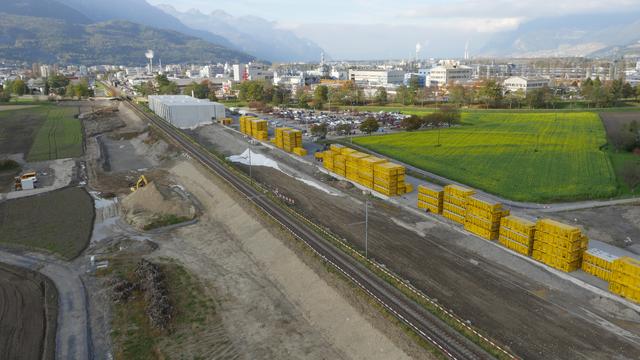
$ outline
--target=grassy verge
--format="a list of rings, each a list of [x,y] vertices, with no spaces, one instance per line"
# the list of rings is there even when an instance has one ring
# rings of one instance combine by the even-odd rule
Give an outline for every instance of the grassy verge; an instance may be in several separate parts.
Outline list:
[[[152,327],[145,312],[146,305],[143,294],[138,291],[128,302],[114,305],[111,336],[114,343],[115,359],[135,359],[139,360],[173,358],[206,359],[208,352],[215,350],[196,345],[200,336],[206,336],[209,326],[215,326],[219,320],[216,314],[215,303],[208,297],[199,281],[182,266],[170,260],[163,260],[160,266],[165,275],[169,299],[175,311],[169,331],[161,331]],[[111,260],[112,266],[101,276],[114,275],[131,281],[135,278],[136,261],[127,260]],[[190,353],[184,353],[180,350],[188,345]]]
[[[163,227],[167,226],[174,225],[189,221],[192,219],[190,218],[181,216],[177,216],[174,214],[163,214],[153,219],[153,221],[143,227],[146,231]]]

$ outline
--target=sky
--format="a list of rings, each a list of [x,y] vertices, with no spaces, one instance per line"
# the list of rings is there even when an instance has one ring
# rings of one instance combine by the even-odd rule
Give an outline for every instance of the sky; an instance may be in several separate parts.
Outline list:
[[[640,0],[447,0],[274,0],[270,1],[260,0],[146,0],[152,4],[169,3],[178,10],[184,11],[195,8],[204,13],[219,9],[235,16],[253,15],[277,22],[279,27],[290,30],[317,43],[327,51],[330,57],[338,59],[402,58],[414,53],[416,44],[420,43],[423,54],[431,54],[435,57],[448,56],[462,56],[467,42],[472,49],[496,33],[513,30],[526,21],[542,17],[567,15],[640,10]]]

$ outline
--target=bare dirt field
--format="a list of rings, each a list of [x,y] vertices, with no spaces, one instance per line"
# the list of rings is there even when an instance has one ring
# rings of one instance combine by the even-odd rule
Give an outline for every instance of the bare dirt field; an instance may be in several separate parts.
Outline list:
[[[0,358],[18,360],[53,360],[55,356],[56,327],[57,311],[57,290],[50,280],[35,272],[7,265],[0,264],[0,325]]]
[[[52,253],[67,259],[72,259],[78,256],[88,244],[90,239],[94,216],[94,208],[92,198],[83,188],[71,187],[34,196],[0,202],[0,228],[2,232],[0,239],[0,244],[13,247],[34,249]]]

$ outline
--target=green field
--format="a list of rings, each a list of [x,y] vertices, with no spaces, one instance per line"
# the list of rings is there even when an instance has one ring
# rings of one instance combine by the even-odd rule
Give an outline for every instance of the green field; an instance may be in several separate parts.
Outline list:
[[[461,115],[464,126],[448,129],[398,133],[389,135],[354,138],[355,143],[403,162],[448,178],[513,200],[541,202],[563,201],[613,197],[619,193],[618,185],[608,152],[599,148],[607,142],[604,129],[598,114],[589,112],[553,113],[512,113],[466,112]]]
[[[40,161],[64,158],[71,158],[81,156],[83,152],[82,143],[82,133],[80,121],[73,116],[77,113],[77,109],[72,107],[47,107],[46,120],[35,136],[34,141],[27,158],[28,161]]]

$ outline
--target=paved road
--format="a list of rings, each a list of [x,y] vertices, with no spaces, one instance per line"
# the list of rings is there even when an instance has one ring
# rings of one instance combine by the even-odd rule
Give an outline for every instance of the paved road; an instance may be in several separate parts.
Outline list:
[[[59,307],[56,340],[56,359],[92,359],[87,313],[87,296],[85,288],[80,277],[81,271],[74,264],[64,262],[44,255],[29,253],[15,253],[0,249],[0,262],[37,271],[51,279],[57,288],[59,296]]]
[[[544,212],[549,212],[568,211],[617,205],[640,204],[640,198],[617,199],[597,201],[588,201],[564,203],[544,204],[514,201],[507,199],[485,192],[481,190],[475,189],[478,194],[492,201],[498,202],[516,209],[533,210],[538,210]],[[452,180],[428,171],[423,170],[397,160],[393,159],[394,162],[404,165],[408,169],[423,176],[430,178],[442,183],[455,184],[467,187],[469,186]],[[348,145],[359,150],[387,159],[387,156],[380,154],[352,143]],[[348,138],[337,138],[344,140]]]

